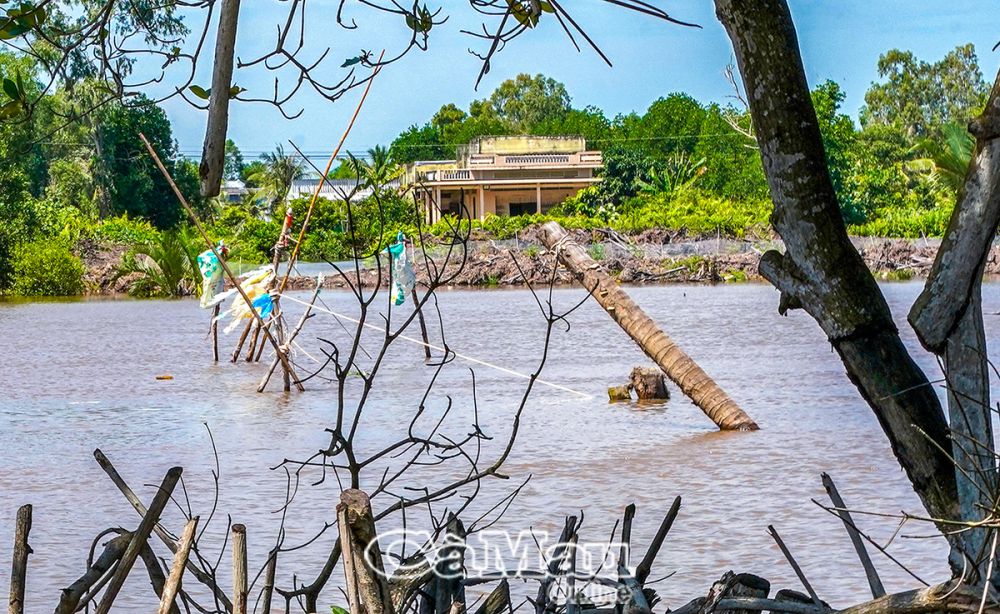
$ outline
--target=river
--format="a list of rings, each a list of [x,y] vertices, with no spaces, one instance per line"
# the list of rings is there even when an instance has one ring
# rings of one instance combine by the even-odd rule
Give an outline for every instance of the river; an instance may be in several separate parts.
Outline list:
[[[867,597],[866,581],[841,524],[809,500],[826,501],[819,474],[831,473],[850,507],[886,513],[921,510],[873,415],[860,398],[816,324],[802,312],[777,315],[777,292],[765,285],[630,287],[631,295],[762,427],[755,433],[721,433],[675,389],[668,404],[642,407],[607,403],[606,387],[624,382],[632,366],[649,362],[593,300],[569,316],[570,331],[556,330],[542,378],[590,396],[586,398],[539,385],[527,402],[516,445],[503,471],[515,479],[491,483],[482,496],[484,510],[530,473],[531,479],[496,528],[558,530],[565,515],[585,511],[584,539],[605,541],[627,503],[638,505],[633,540],[646,545],[675,494],[683,496],[684,505],[652,572],[654,577],[677,573],[655,585],[671,609],[701,594],[726,570],[757,573],[771,580],[773,588],[802,588],[765,529],[774,524],[823,599],[839,607]],[[331,424],[335,397],[333,385],[313,379],[306,393],[254,392],[264,365],[211,363],[206,314],[192,300],[94,300],[0,304],[0,324],[6,348],[0,391],[0,588],[8,585],[15,510],[24,502],[35,505],[28,579],[28,612],[54,608],[60,590],[82,574],[91,539],[108,526],[135,527],[138,518],[93,460],[92,451],[100,446],[146,500],[169,466],[183,465],[188,496],[203,519],[212,501],[214,459],[206,423],[217,445],[222,474],[219,511],[210,534],[224,534],[227,514],[248,526],[252,569],[260,568],[276,530],[286,484],[284,472],[269,469],[287,458],[304,458],[327,442],[323,429]],[[527,290],[439,291],[438,299],[452,350],[520,372],[529,372],[539,358],[544,327],[537,304]],[[440,410],[452,394],[459,431],[470,421],[470,366],[476,369],[479,414],[485,430],[503,440],[526,383],[509,373],[458,360],[445,368],[427,406]],[[399,435],[431,376],[419,347],[400,342],[387,357],[360,440],[372,450]],[[336,480],[317,486],[302,485],[288,522],[290,543],[305,539],[335,515]],[[946,577],[946,549],[941,539],[895,539],[889,551],[930,582]],[[309,580],[323,560],[332,536],[280,560],[279,586],[289,586],[292,573]],[[296,360],[304,366],[320,355],[317,336],[344,343],[347,335],[326,313],[308,323]],[[115,609],[147,612],[153,600],[141,573],[134,573]],[[1000,283],[984,284],[984,308],[991,353],[998,351]],[[902,318],[921,287],[918,282],[882,285],[897,318]],[[872,553],[889,591],[913,588],[918,583],[885,557]],[[858,524],[883,542],[893,534],[896,521],[859,515]],[[936,363],[919,349],[909,328],[901,321],[902,333],[923,367],[938,378]],[[344,291],[325,292],[326,307],[350,312],[351,297]],[[566,308],[583,297],[581,289],[555,289],[553,302]],[[321,608],[344,601],[338,593],[327,590]],[[179,534],[179,514],[171,509],[166,524]],[[237,335],[222,336],[222,354],[229,354]],[[907,525],[905,533],[932,534],[930,527]],[[292,321],[303,308],[286,301]],[[365,348],[375,350],[378,340],[369,335]]]

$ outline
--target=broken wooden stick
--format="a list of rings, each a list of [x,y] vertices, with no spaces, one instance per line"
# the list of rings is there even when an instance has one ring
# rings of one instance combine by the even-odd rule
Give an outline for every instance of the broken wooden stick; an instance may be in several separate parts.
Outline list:
[[[160,604],[157,614],[169,614],[174,607],[174,601],[180,588],[184,569],[187,564],[190,552],[195,540],[195,533],[200,517],[193,517],[186,523],[181,536],[178,549],[173,562],[170,573],[164,586]]]
[[[641,562],[636,566],[635,573],[636,580],[641,584],[645,584],[651,571],[652,565],[660,549],[678,514],[681,504],[681,497],[677,496],[670,507]]]
[[[685,394],[722,430],[758,430],[758,425],[650,318],[640,308],[599,266],[582,247],[573,241],[565,230],[556,222],[547,222],[540,227],[540,238],[547,248],[554,251],[559,261],[569,269],[596,300],[622,328]]]
[[[146,516],[147,508],[124,480],[109,459],[100,449],[95,449],[94,454],[95,458],[100,466],[119,490],[140,516]],[[213,591],[215,597],[227,610],[231,610],[232,605],[228,596],[217,584],[212,576],[197,566],[190,558],[187,562],[187,568],[200,582]],[[176,554],[179,550],[179,544],[171,534],[157,524],[153,529],[153,533],[157,535],[172,553]]]
[[[886,592],[884,587],[851,516],[832,479],[825,471],[821,476],[822,482],[835,509],[835,512],[844,524],[861,563],[865,571],[869,583],[873,598],[878,598],[884,596]]]
[[[20,507],[17,512],[16,518],[14,548],[10,585],[9,601],[8,610],[9,614],[23,614],[27,564],[28,555],[33,552],[28,543],[28,539],[32,523],[32,507],[29,503]]]
[[[134,533],[114,572],[96,609],[97,614],[106,614],[110,611],[114,601],[139,555],[167,503],[182,473],[181,467],[172,467],[166,474],[139,526]]]
[[[819,608],[824,608],[823,603],[809,581],[805,576],[801,568],[788,549],[772,524],[767,527],[768,532],[772,537],[776,543],[789,564],[792,568],[800,581],[809,594],[815,604]]]

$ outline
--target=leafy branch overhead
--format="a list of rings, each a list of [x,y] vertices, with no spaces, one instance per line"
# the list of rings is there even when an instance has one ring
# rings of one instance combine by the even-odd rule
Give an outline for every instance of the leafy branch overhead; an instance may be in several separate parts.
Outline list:
[[[376,68],[396,62],[413,50],[427,50],[431,35],[449,21],[451,11],[481,21],[479,29],[459,29],[482,45],[469,51],[482,62],[477,85],[505,46],[518,36],[548,25],[564,34],[578,51],[586,45],[610,65],[611,61],[563,0],[468,0],[466,5],[414,3],[409,5],[391,0],[339,0],[334,10],[306,0],[272,0],[282,13],[275,21],[275,38],[241,37],[235,63],[236,72],[269,72],[274,82],[273,90],[248,96],[245,89],[233,84],[229,98],[275,106],[288,119],[301,114],[299,96],[308,93],[334,102],[353,88],[367,84]],[[178,96],[201,108],[211,96],[211,89],[194,81],[203,64],[216,62],[206,41],[214,37],[225,0],[129,0],[0,0],[0,43],[36,61],[41,69],[39,91],[26,98],[14,96],[0,112],[0,119],[11,119],[20,109],[30,114],[43,93],[58,88],[71,89],[88,79],[104,84],[104,96],[76,115],[87,114],[112,99],[121,100],[141,92],[157,103]],[[384,57],[377,59],[366,49],[355,55],[336,53],[317,32],[329,32],[332,25],[351,31],[372,25],[390,14],[406,25],[404,37],[388,44]],[[637,0],[601,0],[607,4],[673,24],[693,26],[648,3]],[[239,17],[245,17],[250,9],[245,5]]]

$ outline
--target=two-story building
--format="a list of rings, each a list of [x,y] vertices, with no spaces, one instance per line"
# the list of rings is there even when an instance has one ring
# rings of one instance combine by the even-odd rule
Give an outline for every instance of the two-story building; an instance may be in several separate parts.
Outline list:
[[[508,216],[545,212],[580,190],[599,181],[594,172],[604,164],[601,152],[587,150],[583,137],[500,136],[479,138],[460,148],[457,161],[417,161],[407,166],[406,181],[423,204],[427,223],[434,223],[444,215],[467,215],[475,219],[483,219],[489,214]]]

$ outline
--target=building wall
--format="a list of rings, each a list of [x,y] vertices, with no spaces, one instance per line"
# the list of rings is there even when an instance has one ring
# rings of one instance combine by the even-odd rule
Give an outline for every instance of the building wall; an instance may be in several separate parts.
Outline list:
[[[525,136],[506,136],[482,137],[472,142],[468,147],[468,151],[484,154],[522,154],[545,153],[577,153],[586,149],[586,141],[581,137],[544,137],[523,135]]]

